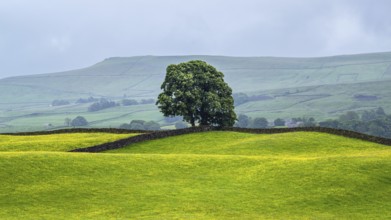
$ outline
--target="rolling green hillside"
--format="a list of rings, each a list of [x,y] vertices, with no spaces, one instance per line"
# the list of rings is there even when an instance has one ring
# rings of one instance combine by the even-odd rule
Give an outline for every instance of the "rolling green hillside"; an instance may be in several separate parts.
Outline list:
[[[38,130],[46,129],[45,124],[53,124],[55,128],[62,128],[65,118],[82,115],[92,122],[88,127],[117,127],[134,119],[153,120],[162,122],[163,118],[156,106],[150,104],[126,107],[122,106],[92,113],[87,112],[88,104],[74,104],[77,99],[91,96],[98,97],[104,97],[119,102],[124,98],[137,99],[156,98],[165,75],[165,69],[169,64],[178,63],[194,59],[204,60],[213,65],[225,74],[225,79],[232,88],[234,93],[242,92],[251,95],[264,95],[270,98],[265,100],[255,100],[236,107],[236,112],[254,117],[265,117],[272,121],[277,118],[304,117],[315,117],[318,121],[336,117],[349,110],[355,110],[359,111],[383,107],[387,112],[391,111],[391,52],[381,53],[312,58],[243,57],[205,56],[146,56],[123,58],[109,58],[90,67],[64,72],[24,76],[0,79],[0,132],[8,132]],[[51,102],[57,99],[69,100],[71,104],[63,106],[50,106]],[[356,95],[372,96],[376,99],[368,101],[355,99]]]
[[[8,135],[0,135],[0,152],[11,152],[34,151],[58,151],[63,152],[78,148],[91,146],[105,143],[137,135],[136,133],[128,134],[122,134],[100,133],[72,133],[66,134],[37,135],[20,136]]]
[[[120,150],[97,154],[50,152],[0,152],[0,218],[5,219],[43,218],[50,219],[243,219],[387,219],[391,214],[391,178],[391,147],[328,134],[302,132],[266,135],[262,135],[227,132],[208,132],[173,137],[136,144]]]
[[[302,87],[254,92],[250,94],[258,95],[260,94],[272,97],[272,99],[248,102],[238,106],[235,108],[237,112],[254,117],[262,116],[272,120],[278,118],[286,118],[302,116],[313,117],[319,120],[325,120],[331,118],[336,118],[347,111],[361,111],[374,109],[378,107],[383,107],[386,111],[391,112],[391,79],[378,82],[368,82],[349,84],[344,84],[326,85]],[[361,100],[354,97],[357,95],[365,95],[375,97],[375,100]]]
[[[330,134],[315,132],[294,132],[271,134],[251,134],[235,132],[221,131],[206,132],[175,136],[161,139],[133,144],[127,147],[109,151],[107,153],[157,154],[210,154],[229,155],[264,156],[295,156],[314,157],[341,156],[345,154],[360,154],[363,150],[367,153],[373,151],[380,154],[390,152],[391,148],[369,142]],[[335,143],[330,145],[324,144],[328,142]]]
[[[203,60],[211,64],[223,72],[227,81],[232,87],[235,92],[249,92],[254,91],[329,84],[351,83],[373,81],[380,81],[386,79],[391,79],[391,53],[379,53],[375,54],[369,54],[316,58],[285,58],[263,57],[233,57],[211,56],[147,56],[124,58],[110,58],[87,68],[65,72],[15,77],[0,80],[0,91],[2,102],[7,101],[18,102],[18,100],[29,101],[51,101],[57,98],[77,98],[90,95],[98,96],[121,97],[125,94],[132,97],[151,97],[155,98],[158,93],[165,74],[165,69],[168,65],[196,59]],[[31,96],[36,93],[42,96]],[[1,91],[14,91],[5,93]]]

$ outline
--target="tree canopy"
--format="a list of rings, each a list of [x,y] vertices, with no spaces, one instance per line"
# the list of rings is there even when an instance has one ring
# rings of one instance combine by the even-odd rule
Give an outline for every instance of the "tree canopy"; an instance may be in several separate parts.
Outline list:
[[[88,125],[88,121],[83,117],[81,116],[77,116],[77,117],[73,119],[70,123],[70,125],[75,127],[78,126],[84,126]]]
[[[266,118],[262,117],[260,118],[255,118],[253,121],[252,127],[255,128],[267,128],[268,126],[268,122]]]
[[[197,122],[201,125],[231,126],[235,123],[236,117],[234,110],[234,101],[232,95],[232,90],[224,80],[224,75],[215,68],[203,61],[196,60],[184,63],[168,65],[166,72],[166,76],[161,88],[163,91],[158,97],[157,104],[160,110],[166,117],[183,116],[184,121],[189,122],[193,127]]]

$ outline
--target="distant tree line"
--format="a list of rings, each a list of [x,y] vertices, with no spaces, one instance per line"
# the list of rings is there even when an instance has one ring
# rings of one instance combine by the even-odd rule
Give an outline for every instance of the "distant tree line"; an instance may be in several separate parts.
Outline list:
[[[312,118],[306,119],[308,118],[294,118],[287,121],[283,119],[279,118],[269,122],[266,118],[262,117],[260,117],[252,118],[246,115],[242,114],[240,114],[237,121],[234,126],[236,127],[249,128],[264,128],[277,127],[290,126],[294,127],[301,126],[314,126],[314,119]]]
[[[300,117],[288,119],[283,119],[277,118],[272,122],[268,122],[266,118],[252,118],[246,115],[242,114],[238,116],[238,120],[235,124],[236,127],[251,128],[264,128],[280,126],[289,127],[309,127],[316,126],[334,128],[339,129],[350,130],[358,132],[382,137],[391,138],[391,115],[385,113],[383,108],[380,107],[376,109],[363,111],[359,113],[353,111],[349,111],[341,115],[336,119],[331,119],[324,121],[318,122],[312,117]]]
[[[359,132],[382,137],[391,138],[391,115],[386,114],[383,108],[379,107],[378,109],[367,111],[362,111],[361,115],[354,111],[349,111],[342,115],[340,115],[338,119],[331,120],[327,120],[322,122],[319,122],[319,126],[324,127],[343,129]]]
[[[94,102],[99,101],[99,99],[97,98],[95,98],[91,96],[88,98],[80,98],[75,102],[78,104],[82,104]]]
[[[139,101],[138,101],[134,99],[123,99],[122,101],[122,105],[125,106],[137,105],[142,104],[154,104],[155,102],[155,100],[153,99],[143,99]]]
[[[234,126],[236,127],[249,128],[267,128],[269,124],[268,120],[266,118],[262,117],[252,118],[246,115],[242,114],[241,113],[238,117],[238,119]]]
[[[261,128],[282,127],[308,127],[317,126],[317,124],[314,118],[312,117],[309,118],[305,117],[300,117],[288,119],[286,120],[279,118],[269,122],[266,118],[262,117],[252,118],[246,115],[242,114],[240,114],[236,123],[235,122],[235,127],[250,128]]]
[[[93,103],[90,107],[89,105],[88,111],[92,112],[114,107],[117,106],[118,106],[121,104],[102,98],[98,100],[100,101]],[[143,99],[139,101],[138,101],[134,99],[123,99],[122,101],[122,105],[124,106],[128,106],[144,104],[150,104],[155,103],[155,100],[153,99]]]
[[[133,120],[129,123],[127,123],[121,124],[119,128],[123,129],[136,130],[159,130],[161,129],[161,125],[157,122],[153,121],[137,120]],[[177,116],[175,117],[166,117],[163,121],[167,124],[172,124],[174,125],[176,129],[180,129],[189,127],[189,124],[183,121],[183,117],[181,116]]]
[[[317,122],[316,122],[315,118],[311,117],[296,117],[298,118],[293,118],[292,117],[291,122],[294,124],[298,127],[312,127],[317,126]]]
[[[92,112],[101,110],[117,106],[121,104],[104,98],[95,98],[91,96],[87,98],[80,98],[74,103],[79,104],[93,103],[88,107],[88,111]],[[124,99],[120,102],[123,106],[127,106],[145,104],[154,104],[156,100],[152,99],[142,99],[138,101],[134,99]],[[66,100],[53,100],[51,105],[54,106],[59,106],[66,105],[70,104],[70,102]]]
[[[122,105],[125,106],[137,105],[139,104],[137,100],[133,99],[123,99],[122,101]]]
[[[136,130],[160,130],[160,124],[154,121],[135,120],[134,120],[132,120],[129,124],[127,123],[122,124],[119,128],[123,129]]]
[[[114,107],[120,104],[118,104],[113,101],[108,100],[103,98],[102,97],[99,101],[94,103],[88,107],[88,111],[91,112],[97,111],[113,107]]]

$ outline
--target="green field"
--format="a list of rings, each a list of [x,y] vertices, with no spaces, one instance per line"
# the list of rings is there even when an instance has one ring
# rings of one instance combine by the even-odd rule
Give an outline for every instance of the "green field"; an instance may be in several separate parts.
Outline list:
[[[246,114],[252,117],[265,117],[270,121],[278,118],[305,117],[314,117],[319,121],[337,117],[349,110],[359,111],[375,109],[382,106],[387,112],[391,112],[391,93],[389,88],[391,83],[391,52],[314,58],[243,57],[205,56],[156,56],[124,57],[110,58],[86,68],[64,72],[16,77],[0,79],[0,133],[52,129],[45,126],[50,123],[57,129],[63,127],[65,118],[73,118],[80,115],[86,118],[90,123],[89,127],[117,127],[134,119],[159,121],[164,126],[171,126],[163,122],[163,117],[155,105],[121,106],[97,112],[87,112],[89,104],[74,104],[77,99],[92,96],[98,98],[103,97],[119,102],[125,97],[138,100],[150,98],[156,99],[165,75],[167,65],[198,59],[206,61],[225,74],[225,80],[232,88],[234,93],[245,93],[249,95],[268,95],[271,99],[260,101],[253,101],[237,106],[235,110],[239,114]],[[72,104],[56,107],[50,106],[51,102],[57,99],[69,100]],[[354,95],[374,96],[378,99],[370,101],[355,100]]]
[[[135,144],[119,150],[96,154],[53,152],[0,152],[0,219],[201,219],[388,219],[391,215],[391,147],[329,134],[310,132],[301,132],[266,135],[250,134],[230,132],[207,132],[172,137]],[[80,144],[84,141],[79,137]]]
[[[390,103],[391,92],[390,88],[391,81],[384,81],[380,82],[372,82],[348,84],[327,85],[302,87],[255,92],[251,94],[260,94],[275,97],[269,100],[248,102],[238,106],[235,108],[236,112],[253,117],[264,117],[270,120],[278,118],[307,117],[315,117],[318,121],[336,118],[346,112],[351,111],[361,112],[365,110],[371,110],[375,109],[379,106],[383,107],[387,112],[391,112],[391,101]],[[354,99],[354,95],[363,94],[379,97],[377,100],[366,101]]]
[[[24,136],[4,135],[0,135],[0,152],[11,152],[34,151],[58,151],[63,152],[73,150],[73,149],[87,147],[105,143],[137,135],[136,133],[130,134],[121,134],[99,133],[69,133],[70,134],[34,135]]]

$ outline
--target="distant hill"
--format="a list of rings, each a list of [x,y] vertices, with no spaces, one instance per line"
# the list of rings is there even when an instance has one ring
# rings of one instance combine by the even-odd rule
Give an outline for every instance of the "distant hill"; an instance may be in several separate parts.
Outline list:
[[[160,86],[165,76],[165,70],[168,65],[197,59],[207,61],[225,74],[225,78],[235,92],[246,92],[297,87],[331,84],[352,83],[375,81],[382,81],[391,78],[391,53],[375,53],[369,54],[340,56],[316,58],[286,58],[264,57],[235,57],[213,56],[144,56],[124,58],[109,58],[90,67],[64,72],[13,77],[0,80],[0,100],[16,102],[21,101],[50,101],[55,98],[76,98],[89,95],[94,96],[120,97],[125,94],[132,97],[155,97],[160,90]]]
[[[244,57],[206,56],[149,56],[109,58],[90,67],[71,71],[5,78],[0,80],[0,132],[39,130],[48,128],[44,125],[51,124],[55,128],[63,127],[65,118],[73,118],[80,115],[86,117],[92,127],[117,127],[123,123],[128,123],[133,119],[153,120],[165,123],[162,115],[154,104],[131,106],[120,106],[96,112],[87,112],[90,103],[79,104],[74,102],[80,98],[86,99],[91,96],[95,98],[105,97],[120,103],[123,98],[134,99],[138,100],[151,98],[156,99],[165,76],[166,68],[169,64],[175,64],[191,60],[203,60],[211,64],[225,74],[225,79],[232,88],[234,93],[244,93],[255,98],[242,104],[237,104],[235,109],[238,114],[245,114],[252,117],[265,117],[269,120],[273,120],[279,117],[285,118],[298,117],[315,117],[318,121],[337,117],[344,112],[352,110],[357,111],[369,110],[379,107],[383,107],[387,113],[391,113],[391,52],[380,53],[311,58]],[[50,106],[54,100],[65,100],[71,104],[62,106]]]

